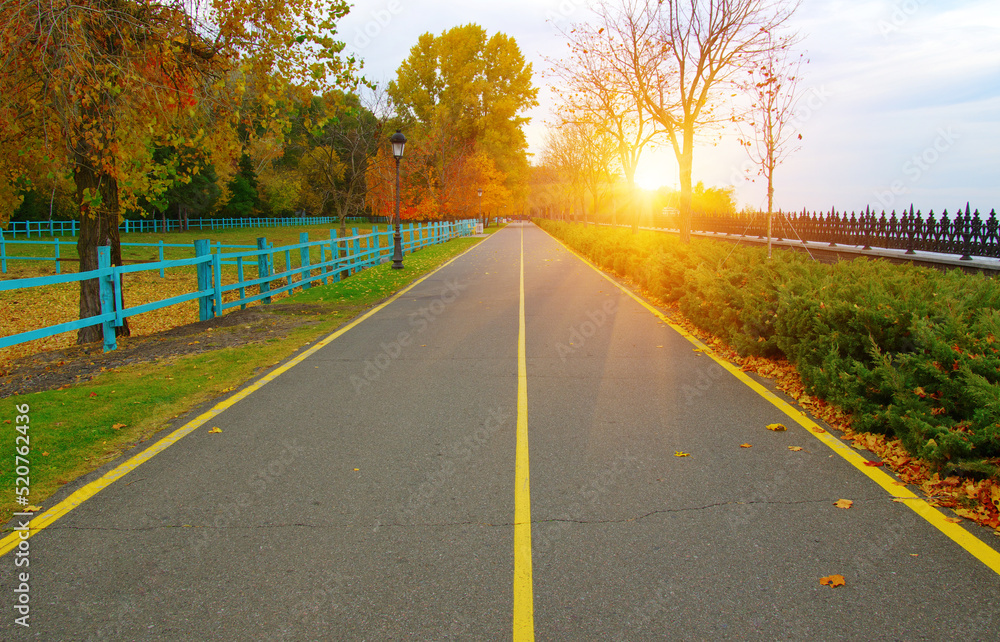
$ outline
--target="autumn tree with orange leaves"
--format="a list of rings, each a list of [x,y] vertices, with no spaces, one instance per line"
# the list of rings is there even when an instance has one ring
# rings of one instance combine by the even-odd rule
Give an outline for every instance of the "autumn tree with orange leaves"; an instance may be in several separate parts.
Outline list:
[[[453,219],[476,215],[479,207],[478,189],[484,189],[482,208],[496,210],[523,200],[526,194],[527,164],[527,141],[522,127],[529,121],[521,113],[536,104],[537,90],[532,83],[532,65],[526,62],[514,39],[500,32],[490,37],[480,25],[470,24],[450,29],[438,36],[423,34],[399,69],[388,89],[408,143],[401,167],[405,177],[400,217]],[[391,210],[384,198],[394,188],[383,179],[381,187],[369,183],[378,193],[368,199],[381,214]],[[374,178],[395,162],[384,148],[380,166],[372,169]]]
[[[349,11],[343,0],[85,0],[74,1],[0,0],[0,117],[0,223],[17,203],[18,195],[48,173],[72,175],[81,225],[78,248],[81,272],[97,269],[97,246],[111,245],[113,264],[122,265],[118,227],[123,208],[135,209],[139,198],[153,199],[203,166],[190,158],[222,153],[232,159],[237,154],[234,132],[244,117],[242,97],[252,88],[258,107],[273,116],[280,87],[295,83],[317,89],[351,83],[355,72],[354,60],[341,58],[342,44],[334,40],[336,21]],[[97,281],[81,281],[80,318],[95,316],[100,310]],[[153,157],[159,147],[194,150],[182,167],[175,161],[181,154]],[[80,344],[99,340],[103,331],[99,325],[79,330]],[[127,334],[127,324],[116,331]]]

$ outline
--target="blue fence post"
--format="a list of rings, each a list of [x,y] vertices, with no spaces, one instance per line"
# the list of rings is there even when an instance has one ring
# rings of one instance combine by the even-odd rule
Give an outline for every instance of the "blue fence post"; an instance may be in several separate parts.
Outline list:
[[[357,273],[359,270],[358,262],[361,257],[360,239],[358,238],[359,234],[358,228],[355,227],[351,229],[351,233],[354,238],[352,245],[353,247],[353,256],[351,261],[355,266],[352,273]]]
[[[162,239],[158,243],[158,256],[161,263],[164,261],[164,243]],[[159,274],[160,278],[165,278],[164,268],[160,267]]]
[[[239,289],[239,297],[241,301],[245,298],[245,287],[241,287],[244,281],[244,273],[243,256],[239,255],[237,258],[237,273],[238,281],[241,286]],[[245,310],[247,306],[244,302],[241,305],[241,310]]]
[[[372,225],[372,236],[374,245],[373,256],[373,265],[378,266],[381,262],[381,257],[380,236],[377,225]]]
[[[258,278],[261,279],[270,277],[270,271],[266,253],[258,254]],[[263,251],[267,249],[267,242],[265,237],[257,237],[257,245],[258,251]],[[260,284],[260,293],[270,292],[270,282],[264,282]],[[271,297],[265,297],[263,300],[266,305],[271,303]]]
[[[339,261],[341,257],[340,244],[338,238],[338,234],[337,230],[331,228],[330,232],[331,242],[331,260]],[[334,263],[332,282],[335,283],[340,281],[341,275],[337,268],[337,263]]]
[[[213,285],[214,295],[212,316],[221,316],[223,310],[222,293],[221,255],[221,247],[220,252],[212,254]]]
[[[113,270],[110,274],[101,275],[98,280],[99,284],[99,294],[102,315],[115,314],[114,286],[115,280]],[[102,321],[103,347],[104,352],[116,350],[115,319]],[[98,251],[98,267],[103,270],[111,268],[110,246],[99,246]]]
[[[54,237],[54,249],[55,271],[56,275],[61,273],[60,255],[60,246],[59,239]]]
[[[310,265],[310,247],[300,248],[300,266],[307,269]],[[300,278],[303,292],[312,286],[309,280],[311,276],[311,270],[304,270]],[[300,243],[308,243],[309,241],[307,232],[301,232],[299,236]]]
[[[0,230],[0,272],[6,274],[7,272],[6,251],[5,248],[5,240],[3,230]]]
[[[208,262],[197,263],[196,269],[197,271],[197,285],[199,292],[204,292],[211,288],[212,272],[212,265]],[[198,298],[199,304],[199,321],[205,321],[211,319],[212,301],[212,295],[203,295]],[[209,256],[211,253],[211,241],[206,239],[194,240],[195,253],[196,257]]]
[[[320,268],[321,282],[325,286],[327,283],[327,278],[326,276],[329,270],[328,271],[328,266],[324,265]],[[321,243],[319,246],[320,254],[320,263],[325,265],[326,261],[326,257],[325,253],[326,249],[326,245]]]

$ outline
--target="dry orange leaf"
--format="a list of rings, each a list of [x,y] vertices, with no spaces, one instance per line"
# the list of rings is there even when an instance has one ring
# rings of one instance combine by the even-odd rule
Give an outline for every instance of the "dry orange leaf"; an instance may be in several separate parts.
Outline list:
[[[833,505],[839,508],[843,509],[847,509],[851,508],[853,504],[853,500],[843,499],[838,499]]]
[[[677,450],[679,451],[675,451],[674,456],[677,457],[689,457],[690,455],[691,454],[687,453]]]
[[[42,510],[42,507],[34,505],[30,505],[28,506],[27,506],[24,512],[37,512]]]
[[[773,431],[786,431],[787,429],[783,424],[777,423],[773,423],[775,424],[770,424],[766,426],[767,429]]]
[[[880,467],[884,466],[884,462],[865,461],[864,464],[865,466],[874,467]]]
[[[813,431],[814,432],[818,434],[826,433],[827,432],[825,429],[819,428],[814,428]]]
[[[790,446],[787,448],[791,451],[795,451],[796,452],[801,451],[804,449],[802,447],[796,446]]]
[[[217,427],[213,427],[207,432],[212,433],[221,433],[223,432],[222,429]]]
[[[820,578],[820,584],[829,586],[833,588],[840,586],[844,586],[846,583],[845,579],[841,574],[837,574]]]
[[[751,448],[752,446],[752,444],[746,443],[740,445],[741,448]]]
[[[112,427],[112,429],[117,430],[126,426],[126,424],[120,423],[115,423]]]
[[[964,521],[960,518],[954,517],[947,517],[946,516],[945,521],[956,524]]]

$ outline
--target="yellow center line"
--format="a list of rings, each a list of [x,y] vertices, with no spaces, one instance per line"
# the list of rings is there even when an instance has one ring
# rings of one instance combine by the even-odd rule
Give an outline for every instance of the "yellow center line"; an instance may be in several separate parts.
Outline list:
[[[529,473],[526,352],[525,328],[524,257],[522,226],[520,253],[520,291],[518,357],[518,389],[517,412],[515,476],[514,570],[513,591],[513,641],[534,641],[532,560]]]
[[[736,366],[717,355],[707,346],[650,304],[606,274],[599,268],[560,240],[549,235],[567,250],[653,314],[712,359],[752,390],[806,430],[814,437],[877,484],[891,496],[898,499],[922,518],[996,573],[1000,575],[1000,553],[971,533],[956,523],[949,522],[946,516],[904,486],[899,486],[895,479],[877,467],[866,466],[866,459],[821,427],[807,416],[768,390]]]

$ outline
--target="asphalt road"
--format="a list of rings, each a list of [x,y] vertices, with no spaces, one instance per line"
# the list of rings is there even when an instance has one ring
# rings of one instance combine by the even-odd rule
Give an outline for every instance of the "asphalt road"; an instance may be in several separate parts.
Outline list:
[[[994,640],[1000,638],[1000,576],[855,468],[605,278],[534,226],[510,226],[494,235],[364,321],[102,491],[31,539],[31,628],[17,627],[15,556],[0,559],[4,639],[84,640],[331,639],[511,639],[512,633],[520,269],[523,254],[534,633],[539,640],[778,639]],[[847,585],[830,589],[819,578],[842,574]],[[1000,540],[983,529],[969,527],[995,549]],[[784,433],[764,429],[776,421],[790,426]],[[850,510],[832,505],[841,498],[854,500]]]

